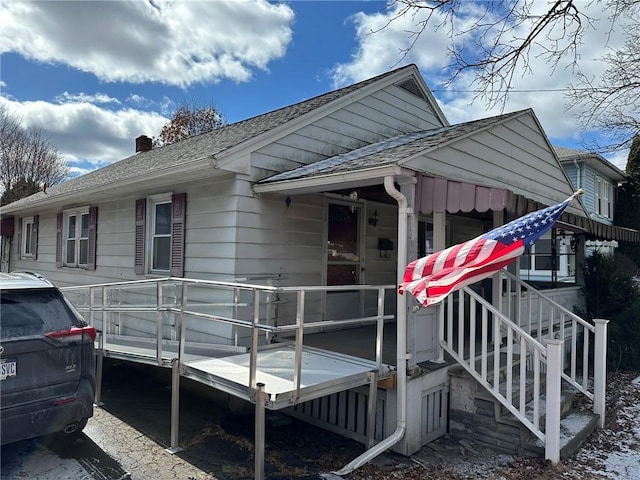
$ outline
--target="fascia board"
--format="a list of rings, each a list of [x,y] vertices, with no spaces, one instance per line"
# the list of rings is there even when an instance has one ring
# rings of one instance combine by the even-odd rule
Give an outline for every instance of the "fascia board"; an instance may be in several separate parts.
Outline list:
[[[353,184],[362,186],[368,181],[374,180],[379,181],[386,176],[414,176],[416,173],[401,168],[396,165],[389,165],[382,167],[378,167],[350,172],[335,173],[299,179],[286,180],[265,184],[256,184],[252,187],[255,193],[294,193],[298,194],[302,193],[319,192],[338,187],[343,188],[348,188]],[[372,182],[368,184],[373,184],[377,182]]]

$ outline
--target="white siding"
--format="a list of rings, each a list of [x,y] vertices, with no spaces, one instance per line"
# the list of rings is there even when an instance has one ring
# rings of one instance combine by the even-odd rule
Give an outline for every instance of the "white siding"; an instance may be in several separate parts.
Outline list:
[[[434,113],[426,101],[396,86],[390,86],[384,89],[346,106],[256,151],[251,154],[252,165],[260,170],[260,177],[267,176],[321,160],[391,137],[410,132],[435,128],[442,126]]]
[[[410,166],[426,173],[443,176],[452,179],[501,188],[505,188],[547,205],[551,205],[565,199],[573,193],[564,171],[554,156],[545,138],[531,114],[525,114],[512,119],[489,130],[485,130],[438,149],[410,162]],[[579,214],[577,207],[571,206],[567,209],[572,213]]]

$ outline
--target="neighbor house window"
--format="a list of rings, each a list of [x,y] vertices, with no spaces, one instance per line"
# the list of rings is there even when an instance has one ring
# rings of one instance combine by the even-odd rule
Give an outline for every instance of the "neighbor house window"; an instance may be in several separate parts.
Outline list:
[[[56,266],[61,267],[81,268],[95,270],[96,261],[97,207],[86,206],[64,211],[57,216],[56,257]]]
[[[37,214],[36,216],[23,218],[19,221],[18,228],[18,232],[21,257],[26,258],[35,259],[37,252],[38,218]]]
[[[613,186],[603,178],[596,176],[596,213],[609,219],[613,219]]]
[[[186,194],[162,194],[136,201],[135,226],[135,249],[134,266],[136,274],[169,274],[173,276],[183,276],[184,270],[184,238],[185,228]]]

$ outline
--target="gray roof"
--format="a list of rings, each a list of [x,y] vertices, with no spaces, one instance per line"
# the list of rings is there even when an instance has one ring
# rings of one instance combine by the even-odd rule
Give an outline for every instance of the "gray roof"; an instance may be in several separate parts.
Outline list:
[[[583,161],[588,163],[594,167],[595,169],[605,173],[612,179],[618,181],[626,179],[627,177],[626,173],[613,164],[596,152],[590,151],[556,146],[552,146],[558,158],[562,163],[566,163],[576,161]]]
[[[261,181],[258,183],[268,183],[287,180],[291,180],[338,173],[344,173],[363,169],[395,164],[428,150],[496,124],[508,119],[519,115],[528,110],[525,110],[434,129],[409,133],[390,138],[358,149],[272,176]]]
[[[141,152],[89,173],[48,188],[47,193],[40,192],[7,205],[11,210],[54,198],[59,195],[66,195],[84,191],[88,191],[138,177],[143,178],[151,172],[189,164],[200,159],[219,154],[248,140],[276,128],[305,114],[402,70],[415,68],[415,65],[408,65],[349,86],[276,110],[222,127],[214,131],[185,139],[176,143],[145,152]]]

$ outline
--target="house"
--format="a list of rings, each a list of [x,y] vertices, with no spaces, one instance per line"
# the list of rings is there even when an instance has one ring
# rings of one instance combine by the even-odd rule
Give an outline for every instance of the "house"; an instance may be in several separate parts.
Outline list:
[[[541,285],[548,281],[553,285],[559,283],[576,283],[576,249],[580,248],[587,257],[596,249],[602,254],[612,254],[618,244],[617,239],[604,239],[596,235],[588,235],[583,239],[585,243],[579,244],[579,237],[560,229],[554,229],[554,231],[544,236],[520,259],[520,276],[526,280]],[[587,213],[601,228],[613,226],[615,199],[618,185],[628,179],[624,173],[601,156],[592,152],[554,146],[554,150],[574,189],[583,189],[585,194],[580,198]]]
[[[152,150],[143,136],[138,140],[138,152],[123,160],[15,202],[3,208],[3,245],[10,255],[3,268],[38,271],[60,286],[68,286],[172,278],[262,283],[280,287],[317,286],[318,293],[305,312],[317,322],[328,322],[319,348],[362,339],[363,329],[340,327],[340,320],[368,317],[379,308],[376,301],[354,288],[334,288],[340,285],[392,285],[383,297],[388,327],[393,327],[396,343],[390,362],[397,377],[378,386],[384,419],[375,429],[380,445],[408,455],[447,430],[448,398],[453,404],[465,396],[451,387],[447,359],[462,363],[501,403],[516,401],[510,387],[505,398],[489,370],[501,360],[488,351],[506,339],[507,364],[514,361],[513,341],[534,335],[551,335],[562,330],[563,339],[586,337],[585,344],[603,345],[589,337],[592,328],[576,319],[564,337],[571,308],[580,302],[578,286],[545,292],[554,303],[550,311],[537,296],[540,325],[525,319],[517,287],[505,287],[500,275],[464,291],[441,308],[419,308],[414,300],[394,293],[408,261],[474,237],[523,214],[563,201],[575,191],[532,109],[450,125],[414,64],[367,80],[164,147]],[[605,240],[639,241],[638,232],[600,225],[578,201],[568,207],[557,226],[583,239],[590,234]],[[187,335],[200,343],[236,345],[249,342],[249,335],[238,339],[236,328],[214,328],[204,322]],[[567,340],[560,355],[573,361],[564,379],[595,399],[597,413],[602,417],[604,382],[596,379],[595,392],[577,379],[576,356]],[[308,419],[359,439],[358,425],[322,420],[323,398],[317,398]],[[537,373],[553,370],[545,347],[537,343],[528,348]],[[279,326],[296,323],[296,309],[285,304],[269,311]],[[545,439],[537,409],[533,433]],[[524,417],[524,402],[508,410]],[[484,359],[481,368],[474,368],[475,352]],[[254,322],[268,310],[255,309]],[[552,317],[562,309],[562,324]],[[542,323],[542,312],[552,312]]]
[[[574,186],[585,190],[583,201],[587,213],[600,224],[612,227],[615,216],[614,206],[619,185],[629,179],[625,173],[598,154],[592,152],[559,147],[554,147],[557,155],[562,165]],[[587,257],[596,249],[604,254],[612,254],[618,245],[617,240],[603,240],[595,238],[586,240],[585,244]]]

